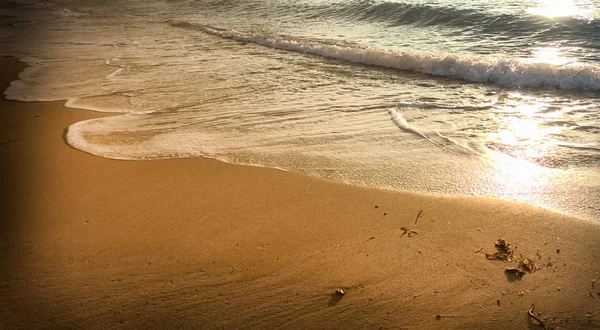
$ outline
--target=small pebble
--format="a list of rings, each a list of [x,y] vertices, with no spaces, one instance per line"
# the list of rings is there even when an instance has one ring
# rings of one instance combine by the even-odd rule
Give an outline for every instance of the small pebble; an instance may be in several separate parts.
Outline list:
[[[345,295],[345,291],[342,289],[338,289],[335,291],[335,295],[343,296]]]
[[[383,214],[384,216],[388,214],[386,213],[385,211]]]
[[[438,314],[437,316],[436,314],[436,319],[439,320],[443,317],[442,316]]]

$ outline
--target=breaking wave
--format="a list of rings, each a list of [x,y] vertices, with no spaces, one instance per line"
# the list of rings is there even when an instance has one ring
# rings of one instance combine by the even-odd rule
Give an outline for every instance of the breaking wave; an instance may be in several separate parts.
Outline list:
[[[447,77],[466,81],[482,83],[490,83],[507,86],[522,87],[552,87],[562,89],[600,91],[600,68],[595,66],[582,64],[560,65],[545,63],[534,63],[512,58],[495,58],[471,57],[453,54],[441,55],[404,51],[396,51],[363,46],[355,44],[288,36],[245,32],[230,30],[178,21],[168,21],[172,26],[182,28],[197,30],[219,37],[243,42],[247,42],[267,47],[314,55],[361,64],[414,72],[435,76]]]

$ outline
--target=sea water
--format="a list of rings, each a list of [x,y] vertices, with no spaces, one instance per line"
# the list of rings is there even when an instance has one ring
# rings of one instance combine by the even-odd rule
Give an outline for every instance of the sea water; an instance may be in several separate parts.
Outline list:
[[[0,6],[1,15],[18,17],[17,22],[0,30],[0,53],[17,57],[30,65],[4,93],[7,98],[24,101],[64,100],[68,107],[115,113],[115,116],[79,122],[68,128],[67,142],[74,147],[94,155],[117,159],[156,159],[190,157],[209,157],[232,163],[272,167],[353,184],[390,189],[449,195],[484,195],[519,201],[589,219],[600,220],[600,0],[483,1],[393,0],[220,0],[16,1]]]

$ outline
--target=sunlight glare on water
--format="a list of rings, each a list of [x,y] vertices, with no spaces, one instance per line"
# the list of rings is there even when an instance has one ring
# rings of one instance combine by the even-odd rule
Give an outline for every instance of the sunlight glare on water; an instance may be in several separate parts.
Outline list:
[[[582,8],[574,4],[572,0],[538,0],[539,5],[536,7],[528,8],[527,13],[534,15],[544,16],[548,18],[567,17],[585,17],[589,19],[593,19],[591,10]]]
[[[493,177],[489,180],[502,186],[501,192],[502,197],[511,199],[517,196],[521,196],[521,200],[535,200],[537,195],[547,193],[544,187],[550,182],[554,171],[522,159],[515,158],[507,154],[491,150],[486,150],[486,156],[493,160],[497,168],[497,172],[491,172]]]
[[[560,126],[544,126],[543,123],[544,116],[540,117],[539,113],[546,105],[540,101],[533,103],[524,103],[514,107],[509,107],[514,114],[501,117],[498,132],[490,134],[488,138],[495,143],[514,149],[512,154],[518,154],[521,159],[534,159],[545,155],[549,150],[555,146],[551,137],[561,133],[564,127]],[[497,155],[492,158],[498,158]]]
[[[563,47],[539,47],[532,50],[532,58],[522,59],[521,61],[529,63],[545,63],[559,66],[576,64],[577,62],[576,58],[569,57],[567,53],[570,50]]]

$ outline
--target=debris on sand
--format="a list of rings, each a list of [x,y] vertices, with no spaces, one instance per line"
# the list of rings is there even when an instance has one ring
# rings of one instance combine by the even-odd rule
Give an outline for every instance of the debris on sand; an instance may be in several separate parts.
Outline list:
[[[522,270],[518,268],[510,267],[512,268],[506,268],[504,272],[513,276],[517,279],[520,279],[527,273]]]
[[[591,290],[588,293],[588,294],[590,297],[594,297],[594,293],[595,293],[600,297],[600,291],[596,292],[595,292],[595,288],[596,280],[597,282],[599,278],[595,278],[597,279],[592,280]]]
[[[415,219],[415,224],[417,224],[417,222],[423,211],[424,210],[420,210],[420,211],[417,215]]]
[[[489,253],[485,255],[488,260],[501,260],[507,262],[515,262],[519,264],[515,267],[509,267],[505,269],[505,272],[511,281],[513,280],[520,279],[528,273],[532,273],[539,269],[535,264],[533,260],[529,258],[525,258],[521,255],[518,259],[514,257],[514,247],[502,239],[498,239],[495,245],[497,252],[491,254]]]
[[[419,233],[407,227],[402,227],[400,228],[403,232],[401,236],[408,235],[406,236],[411,237],[415,234],[417,234]]]
[[[506,268],[504,272],[508,274],[506,275],[512,275],[514,280],[515,279],[519,279],[519,280],[525,275],[528,273],[532,273],[536,271],[538,268],[533,262],[531,259],[525,258],[518,262],[518,266],[516,267]]]
[[[344,289],[340,288],[338,289],[336,289],[332,295],[331,293],[331,297],[328,303],[329,308],[330,307],[333,307],[337,305],[344,297],[346,293],[345,293]]]
[[[520,261],[519,266],[523,270],[528,272],[531,273],[535,272],[538,268],[531,259],[525,258],[524,259]]]
[[[498,251],[492,254],[486,254],[486,258],[490,260],[501,260],[510,262],[512,261],[513,253],[513,247],[504,240],[499,238],[495,244],[495,246],[497,250]]]
[[[528,311],[529,318],[530,317],[536,320],[541,328],[546,329],[546,327],[542,320],[535,315],[534,312],[534,305],[533,303]]]
[[[498,250],[498,251],[509,254],[512,254],[512,250],[513,250],[512,246],[504,240],[499,238],[495,244],[495,245]]]

